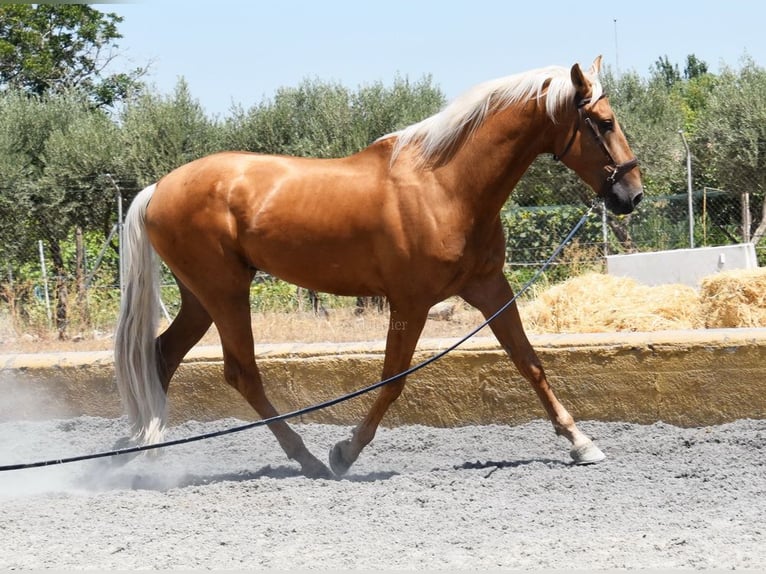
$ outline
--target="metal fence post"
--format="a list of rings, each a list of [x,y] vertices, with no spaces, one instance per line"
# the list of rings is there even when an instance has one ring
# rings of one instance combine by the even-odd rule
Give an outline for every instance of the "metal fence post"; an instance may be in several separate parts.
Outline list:
[[[750,211],[749,192],[744,190],[741,195],[742,232],[743,243],[751,243],[751,226],[752,224]]]
[[[110,180],[116,191],[117,211],[117,218],[116,229],[118,248],[118,272],[120,293],[121,297],[124,290],[123,277],[124,266],[122,253],[123,241],[123,208],[121,191],[111,174],[106,173],[105,176]]]
[[[689,224],[689,240],[690,248],[694,248],[694,225],[693,202],[692,177],[691,164],[691,152],[684,134],[683,130],[678,130],[686,150],[687,176],[688,210]]]
[[[38,240],[39,252],[41,267],[44,295],[45,304],[48,323],[50,325],[52,321],[52,315],[50,303],[47,273],[43,244],[43,240]]]

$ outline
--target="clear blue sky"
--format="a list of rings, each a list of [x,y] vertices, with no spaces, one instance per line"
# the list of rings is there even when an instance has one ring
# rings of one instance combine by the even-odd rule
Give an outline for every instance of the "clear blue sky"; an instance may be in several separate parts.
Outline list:
[[[171,93],[180,76],[186,79],[192,93],[210,115],[225,116],[234,102],[247,108],[271,96],[281,86],[297,86],[305,77],[339,82],[351,88],[379,81],[389,85],[397,74],[415,80],[428,73],[449,98],[482,81],[551,64],[570,65],[576,62],[588,66],[599,53],[614,72],[635,71],[645,76],[658,57],[666,55],[682,69],[687,55],[693,53],[717,72],[723,63],[737,69],[745,55],[766,67],[766,3],[761,0],[696,1],[642,0],[632,2],[476,0],[271,0],[186,2],[167,0],[97,4],[96,9],[123,15],[120,66],[126,68],[152,62],[147,80],[162,93]]]

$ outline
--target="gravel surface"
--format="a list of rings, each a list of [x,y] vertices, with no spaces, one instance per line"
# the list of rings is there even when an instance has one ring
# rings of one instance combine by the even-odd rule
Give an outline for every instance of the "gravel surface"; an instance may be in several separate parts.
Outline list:
[[[498,569],[763,569],[766,565],[766,420],[744,420],[720,426],[684,429],[660,423],[647,426],[623,423],[581,422],[579,427],[592,436],[609,457],[603,464],[581,467],[570,465],[566,441],[555,436],[547,422],[538,421],[518,426],[472,426],[447,430],[420,426],[382,429],[347,476],[340,480],[310,480],[298,475],[297,466],[286,460],[271,434],[262,428],[164,450],[156,457],[141,456],[121,466],[108,459],[0,473],[0,569],[84,568],[101,570],[122,569]],[[0,422],[0,466],[108,450],[128,430],[124,419],[79,418],[52,421]],[[308,445],[320,458],[337,441],[348,437],[350,428],[325,425],[295,425]],[[191,422],[172,429],[170,439],[243,424],[231,419],[208,423]]]

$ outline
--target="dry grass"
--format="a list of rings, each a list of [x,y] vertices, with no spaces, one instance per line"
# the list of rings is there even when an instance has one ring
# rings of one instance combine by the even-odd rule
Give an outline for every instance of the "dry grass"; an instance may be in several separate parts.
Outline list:
[[[519,305],[525,327],[529,333],[561,333],[674,330],[727,327],[766,327],[766,269],[721,273],[704,279],[699,292],[683,285],[644,286],[630,279],[614,277],[599,273],[587,273],[551,287],[541,287],[532,300]],[[253,330],[256,343],[299,342],[340,342],[384,339],[389,327],[388,314],[371,311],[357,316],[352,308],[331,309],[327,317],[317,316],[310,312],[266,312],[253,314]],[[90,334],[70,341],[57,341],[54,337],[17,335],[0,314],[0,353],[83,350],[108,350],[112,348],[111,333]],[[480,313],[455,298],[453,312],[445,314],[450,320],[429,319],[422,337],[461,337],[483,320]],[[202,339],[201,344],[220,344],[216,330],[213,326]]]
[[[311,312],[296,312],[286,313],[270,312],[254,313],[252,319],[253,334],[256,343],[306,342],[345,342],[384,339],[389,328],[389,319],[387,313],[368,312],[360,316],[355,315],[352,308],[330,309],[328,317],[315,315]],[[0,354],[24,352],[94,350],[111,350],[113,345],[111,333],[98,333],[75,337],[68,341],[58,341],[53,333],[48,336],[16,334],[0,316]],[[455,337],[463,335],[482,321],[480,313],[457,302],[450,320],[429,320],[423,333],[423,337]],[[217,329],[213,325],[198,344],[205,345],[219,345]]]
[[[261,343],[292,342],[347,342],[385,339],[389,326],[389,318],[387,312],[381,313],[370,311],[362,315],[356,315],[352,308],[331,309],[327,317],[317,316],[310,312],[282,313],[274,312],[253,314],[253,331],[256,344]],[[479,312],[456,303],[456,309],[450,320],[429,320],[423,333],[423,337],[450,337],[463,335],[466,331],[480,323],[482,318]],[[218,344],[217,333],[213,327],[203,339],[203,343]]]
[[[653,331],[675,329],[696,329],[704,326],[700,310],[700,297],[693,288],[682,285],[664,285],[651,287],[640,284],[633,280],[596,273],[590,273],[567,280],[544,291],[521,309],[528,331],[544,333],[634,331]]]
[[[766,326],[766,268],[724,272],[705,278],[701,284],[702,313],[705,318],[705,326],[709,328],[740,327],[757,327]]]

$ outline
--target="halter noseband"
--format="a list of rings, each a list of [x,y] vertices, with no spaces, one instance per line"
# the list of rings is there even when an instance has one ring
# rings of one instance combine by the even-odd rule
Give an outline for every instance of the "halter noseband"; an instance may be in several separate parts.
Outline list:
[[[634,157],[627,161],[619,164],[615,161],[609,150],[605,140],[598,128],[588,115],[584,114],[583,109],[587,104],[591,103],[592,97],[577,99],[576,106],[578,113],[578,118],[571,136],[561,153],[552,155],[554,160],[559,161],[567,154],[574,142],[579,131],[580,121],[584,121],[589,127],[600,148],[611,163],[608,167],[610,168],[610,173],[606,180],[606,184],[611,187],[621,179],[625,174],[638,165],[638,159]],[[596,101],[606,96],[606,94],[602,94]]]

